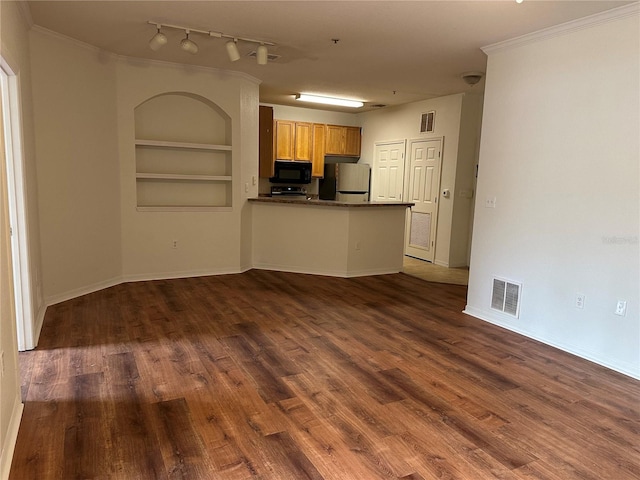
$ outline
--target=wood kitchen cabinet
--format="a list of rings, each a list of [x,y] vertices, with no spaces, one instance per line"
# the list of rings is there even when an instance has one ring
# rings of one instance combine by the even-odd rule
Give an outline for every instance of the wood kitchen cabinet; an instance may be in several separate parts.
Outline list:
[[[294,142],[295,136],[295,121],[275,120],[275,159],[280,160],[294,160],[294,152],[295,146]]]
[[[348,156],[360,156],[361,148],[361,135],[359,127],[354,127],[334,125],[326,125],[325,155]]]
[[[325,145],[326,130],[324,124],[312,124],[312,134],[313,144],[311,160],[312,158],[312,177],[322,178],[324,175],[324,167]]]
[[[270,178],[273,174],[274,150],[274,129],[273,108],[268,106],[259,106],[259,176],[262,178]]]
[[[295,122],[294,160],[305,161],[312,161],[312,148],[313,144],[312,133],[312,123]]]
[[[288,160],[311,161],[312,145],[312,124],[305,122],[298,122],[283,120],[275,120],[275,149],[276,151],[275,160]]]
[[[345,137],[344,156],[355,156],[359,157],[361,153],[361,131],[360,127],[345,127]]]
[[[273,160],[302,161],[312,161],[312,177],[321,179],[324,175],[324,155],[345,156],[360,156],[361,146],[361,135],[359,127],[333,125],[285,120],[271,120],[273,126],[272,145],[272,153],[270,157],[266,147],[263,154],[262,141],[269,139],[269,118],[265,116],[264,121],[261,112],[260,121],[260,175],[263,179],[273,175]]]

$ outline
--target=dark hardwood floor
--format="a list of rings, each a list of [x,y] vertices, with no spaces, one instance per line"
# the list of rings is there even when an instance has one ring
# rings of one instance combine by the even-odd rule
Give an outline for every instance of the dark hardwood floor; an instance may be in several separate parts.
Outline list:
[[[124,284],[49,307],[38,349],[20,354],[25,408],[10,476],[11,480],[86,479],[315,479],[469,479],[620,480],[640,478],[640,382],[463,314],[467,287],[429,283],[403,274],[351,279],[342,279],[252,270],[244,274]]]

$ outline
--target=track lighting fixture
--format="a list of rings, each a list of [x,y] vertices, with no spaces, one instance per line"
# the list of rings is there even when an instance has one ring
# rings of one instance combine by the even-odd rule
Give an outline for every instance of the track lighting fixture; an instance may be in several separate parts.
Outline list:
[[[167,28],[185,31],[185,36],[180,43],[180,47],[185,51],[192,54],[198,53],[199,49],[198,45],[190,38],[190,34],[196,33],[211,38],[224,38],[229,40],[225,45],[229,59],[233,62],[239,60],[241,56],[238,47],[238,41],[249,43],[258,44],[255,54],[258,65],[267,65],[269,58],[267,46],[276,46],[273,43],[260,40],[235,36],[219,32],[194,29],[176,25],[166,24],[162,24],[152,21],[146,23],[156,26],[157,32],[149,42],[149,46],[152,50],[157,51],[167,43],[167,37],[161,32],[161,28]]]
[[[226,48],[230,61],[234,62],[240,59],[240,55],[239,51],[237,47],[237,44],[235,39],[234,39],[227,42],[226,43]]]
[[[180,44],[181,48],[187,52],[192,54],[196,54],[197,53],[199,48],[198,47],[196,43],[189,39],[190,30],[185,30],[186,36],[181,42]]]
[[[149,42],[149,47],[154,51],[158,50],[168,42],[167,37],[160,31],[161,27],[160,25],[157,25],[157,33],[153,36]]]

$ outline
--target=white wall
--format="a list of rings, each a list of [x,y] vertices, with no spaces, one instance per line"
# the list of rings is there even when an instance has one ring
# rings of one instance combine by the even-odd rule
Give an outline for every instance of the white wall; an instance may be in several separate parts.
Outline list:
[[[456,169],[455,194],[452,217],[452,224],[449,257],[449,267],[455,267],[468,266],[470,261],[471,242],[473,219],[473,210],[476,198],[475,194],[476,186],[476,167],[478,163],[483,99],[483,95],[465,95],[463,99],[460,128],[460,136],[458,158],[458,164]]]
[[[122,59],[118,64],[118,138],[121,163],[122,215],[122,272],[126,279],[161,278],[238,272],[251,266],[250,231],[243,233],[243,229],[250,229],[250,209],[246,207],[246,199],[257,195],[257,185],[253,185],[253,177],[258,177],[258,83],[253,77],[210,69],[188,67],[158,62],[137,61]],[[148,212],[136,210],[134,109],[149,98],[167,92],[187,92],[208,99],[222,109],[231,119],[232,143],[233,211],[175,212]],[[172,240],[178,240],[178,249],[172,249]]]
[[[373,165],[375,144],[379,142],[418,139],[444,138],[442,154],[441,189],[450,189],[451,198],[440,197],[436,243],[435,263],[446,266],[464,266],[468,265],[467,250],[469,235],[469,219],[472,199],[461,197],[460,192],[474,190],[473,178],[477,133],[482,97],[478,95],[457,94],[364,113],[360,116],[363,129],[361,162]],[[426,134],[419,132],[421,114],[429,111],[435,111],[435,132]],[[461,137],[461,124],[463,117],[463,111],[475,128],[466,126]],[[454,218],[454,205],[459,205],[457,212]]]
[[[272,107],[274,112],[274,119],[287,120],[316,123],[341,125],[352,126],[359,126],[359,116],[356,111],[355,113],[334,112],[310,108],[268,104],[260,103],[263,105]]]
[[[0,54],[17,77],[21,108],[20,115],[22,123],[19,133],[22,141],[23,164],[26,187],[26,211],[30,259],[32,268],[31,289],[37,293],[33,297],[32,311],[39,312],[42,305],[42,297],[38,294],[41,268],[40,261],[39,223],[37,192],[35,185],[36,178],[34,132],[33,123],[30,54],[28,36],[29,21],[20,11],[20,5],[16,2],[0,2]],[[7,478],[21,414],[20,382],[17,358],[16,326],[14,312],[6,314],[7,300],[2,298],[3,312],[0,316],[0,351],[4,352],[4,375],[0,377],[0,478]],[[11,281],[11,272],[8,261],[6,227],[2,239],[0,280],[3,284],[2,290],[7,289],[7,283]],[[5,216],[6,196],[0,201]]]
[[[95,48],[82,45],[36,27],[30,31],[39,200],[44,294],[49,304],[82,293],[93,286],[97,288],[121,276],[119,160],[117,147],[116,70],[114,58]]]
[[[640,378],[639,245],[640,192],[639,169],[640,42],[638,24],[638,3],[615,20],[597,22],[537,40],[489,49],[478,184],[467,308],[468,313]],[[493,275],[523,283],[520,319],[515,319],[489,309]],[[617,300],[627,300],[627,316],[614,315]],[[576,293],[586,294],[584,309],[575,308]],[[496,209],[484,208],[484,198],[497,197]],[[610,19],[611,12],[597,18]]]
[[[217,70],[122,58],[36,27],[30,34],[34,75],[34,100],[38,161],[38,189],[40,202],[44,292],[48,305],[126,280],[238,272],[251,267],[251,212],[245,200],[258,194],[252,179],[258,177],[258,81],[250,76]],[[231,118],[232,143],[233,209],[226,212],[141,212],[136,209],[134,108],[149,98],[167,92],[186,92],[204,97],[222,108]],[[172,240],[178,240],[178,249],[170,248]]]

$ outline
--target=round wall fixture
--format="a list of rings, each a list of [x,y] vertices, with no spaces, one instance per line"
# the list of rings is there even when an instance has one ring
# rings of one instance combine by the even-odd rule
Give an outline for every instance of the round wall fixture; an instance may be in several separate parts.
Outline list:
[[[472,86],[476,84],[484,77],[484,73],[482,72],[466,72],[461,75],[461,77],[465,83]]]

